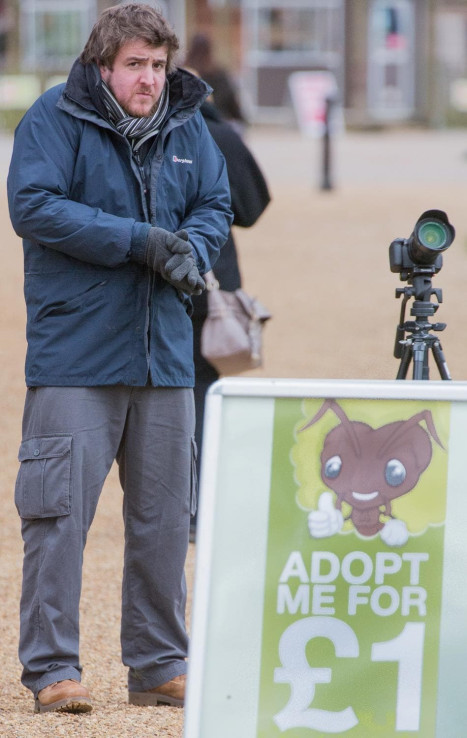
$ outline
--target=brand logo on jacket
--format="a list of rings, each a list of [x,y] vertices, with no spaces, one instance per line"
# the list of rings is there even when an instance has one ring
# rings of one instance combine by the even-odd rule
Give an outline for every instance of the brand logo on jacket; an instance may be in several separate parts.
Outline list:
[[[177,163],[186,164],[192,164],[193,162],[193,160],[184,158],[180,158],[175,155],[173,155],[173,162]]]

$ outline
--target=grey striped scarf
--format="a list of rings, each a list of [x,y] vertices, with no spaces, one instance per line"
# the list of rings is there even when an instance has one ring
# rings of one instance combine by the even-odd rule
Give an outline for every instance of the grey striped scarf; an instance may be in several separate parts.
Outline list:
[[[152,116],[144,117],[134,117],[127,114],[118,102],[113,94],[102,79],[101,91],[103,101],[109,117],[110,121],[120,133],[129,139],[135,153],[145,141],[158,132],[167,112],[169,103],[168,84],[167,80],[155,111]]]

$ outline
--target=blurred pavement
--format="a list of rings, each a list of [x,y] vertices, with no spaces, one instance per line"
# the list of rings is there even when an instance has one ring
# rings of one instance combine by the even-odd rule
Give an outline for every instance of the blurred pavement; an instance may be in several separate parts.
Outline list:
[[[339,187],[381,182],[387,185],[396,185],[400,182],[423,183],[465,183],[467,175],[467,129],[433,130],[405,128],[370,132],[348,132],[331,140],[331,168],[335,185]],[[273,131],[266,129],[255,129],[248,135],[248,139],[259,157],[271,180],[287,182],[306,183],[315,188],[321,186],[322,158],[322,140],[302,137],[298,131]]]

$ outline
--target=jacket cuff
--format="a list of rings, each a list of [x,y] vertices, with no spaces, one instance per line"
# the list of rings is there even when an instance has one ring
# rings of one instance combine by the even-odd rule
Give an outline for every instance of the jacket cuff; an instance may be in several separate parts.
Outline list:
[[[132,229],[131,242],[131,246],[129,254],[129,258],[133,261],[143,264],[147,263],[146,262],[147,241],[149,232],[151,227],[150,224],[146,223],[135,222]]]

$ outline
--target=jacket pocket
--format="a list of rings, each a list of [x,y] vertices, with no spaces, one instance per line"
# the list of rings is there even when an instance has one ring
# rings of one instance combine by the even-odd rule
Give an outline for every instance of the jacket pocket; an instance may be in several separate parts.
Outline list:
[[[198,486],[197,463],[197,445],[193,437],[191,440],[191,447],[192,451],[191,456],[191,481],[190,504],[190,511],[191,517],[195,515],[197,511],[198,495]]]
[[[20,518],[31,519],[65,516],[71,513],[71,456],[72,436],[40,436],[31,438],[22,442],[19,451],[18,458],[20,465],[15,488],[15,502]]]
[[[102,288],[107,284],[107,281],[102,281],[93,285],[72,299],[59,301],[53,303],[47,304],[40,309],[34,318],[34,322],[39,322],[44,318],[78,313],[98,300],[104,299],[104,293]]]

